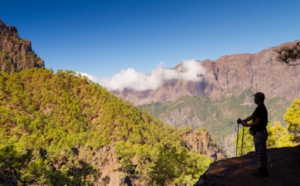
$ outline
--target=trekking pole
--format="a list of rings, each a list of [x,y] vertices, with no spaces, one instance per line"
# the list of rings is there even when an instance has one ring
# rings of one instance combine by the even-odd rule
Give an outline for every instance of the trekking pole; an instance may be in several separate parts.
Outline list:
[[[244,128],[243,126],[242,137],[242,143],[241,148],[240,161],[240,170],[242,167],[242,157],[243,151],[244,137]]]
[[[236,156],[237,158],[238,150],[238,142],[239,128],[239,124],[238,122],[237,134],[236,147]]]

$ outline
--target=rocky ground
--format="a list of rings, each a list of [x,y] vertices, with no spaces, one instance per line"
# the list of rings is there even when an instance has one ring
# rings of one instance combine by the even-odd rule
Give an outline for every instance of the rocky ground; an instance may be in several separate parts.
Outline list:
[[[299,146],[273,149],[268,149],[268,154],[269,162],[268,166],[269,172],[269,176],[264,178],[256,177],[252,176],[251,173],[255,172],[258,166],[256,159],[253,151],[241,157],[222,160],[212,163],[206,173],[202,175],[198,181],[195,186],[201,185],[214,186],[222,185],[223,186],[242,186],[257,186],[261,185],[280,186],[300,186],[300,144]]]

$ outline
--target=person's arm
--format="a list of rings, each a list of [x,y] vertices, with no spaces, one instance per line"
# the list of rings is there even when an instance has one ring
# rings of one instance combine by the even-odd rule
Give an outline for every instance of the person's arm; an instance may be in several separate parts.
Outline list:
[[[250,127],[258,125],[261,123],[262,113],[263,113],[262,108],[263,107],[257,107],[252,115],[248,117],[244,120],[243,119],[242,125],[248,127]],[[247,122],[249,121],[252,120],[252,122],[248,124]],[[254,122],[253,119],[253,118],[255,118]]]
[[[252,114],[251,116],[249,116],[242,121],[247,122],[253,119],[253,118]]]
[[[259,124],[261,120],[261,118],[256,118],[254,122],[248,124],[247,122],[243,122],[242,125],[245,126],[249,127],[254,126]]]
[[[243,120],[240,118],[237,119],[237,123],[243,124],[241,123],[245,122],[246,123],[254,118],[253,117],[252,115],[250,116],[249,116]]]

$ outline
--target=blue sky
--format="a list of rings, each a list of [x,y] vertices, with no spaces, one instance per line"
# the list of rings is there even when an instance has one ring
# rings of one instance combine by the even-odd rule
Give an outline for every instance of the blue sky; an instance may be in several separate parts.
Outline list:
[[[84,72],[99,78],[110,77],[118,73],[123,69],[131,68],[140,73],[149,73],[163,62],[165,68],[171,68],[186,60],[194,59],[199,60],[210,59],[214,60],[224,55],[229,55],[239,53],[255,53],[261,50],[284,43],[300,39],[300,16],[299,11],[300,1],[296,0],[194,0],[79,0],[32,0],[22,1],[14,0],[8,1],[1,0],[0,17],[7,25],[16,26],[21,37],[32,41],[33,50],[44,60],[47,68],[58,69],[68,69],[78,72]]]

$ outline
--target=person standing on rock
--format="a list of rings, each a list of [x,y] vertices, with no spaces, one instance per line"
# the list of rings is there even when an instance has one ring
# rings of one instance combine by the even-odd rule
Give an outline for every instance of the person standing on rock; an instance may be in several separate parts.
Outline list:
[[[267,161],[268,161],[267,157],[267,153],[266,142],[268,137],[268,133],[266,128],[268,121],[268,113],[265,105],[264,104],[265,96],[262,92],[258,92],[252,96],[254,96],[254,101],[257,106],[252,115],[242,120],[238,118],[237,122],[242,124],[245,127],[250,127],[250,132],[254,137],[254,143],[256,156],[259,158],[260,166],[260,167],[257,172],[256,172],[252,174],[253,176],[264,177],[268,176]],[[250,121],[252,120],[252,122],[250,123],[246,123]]]

